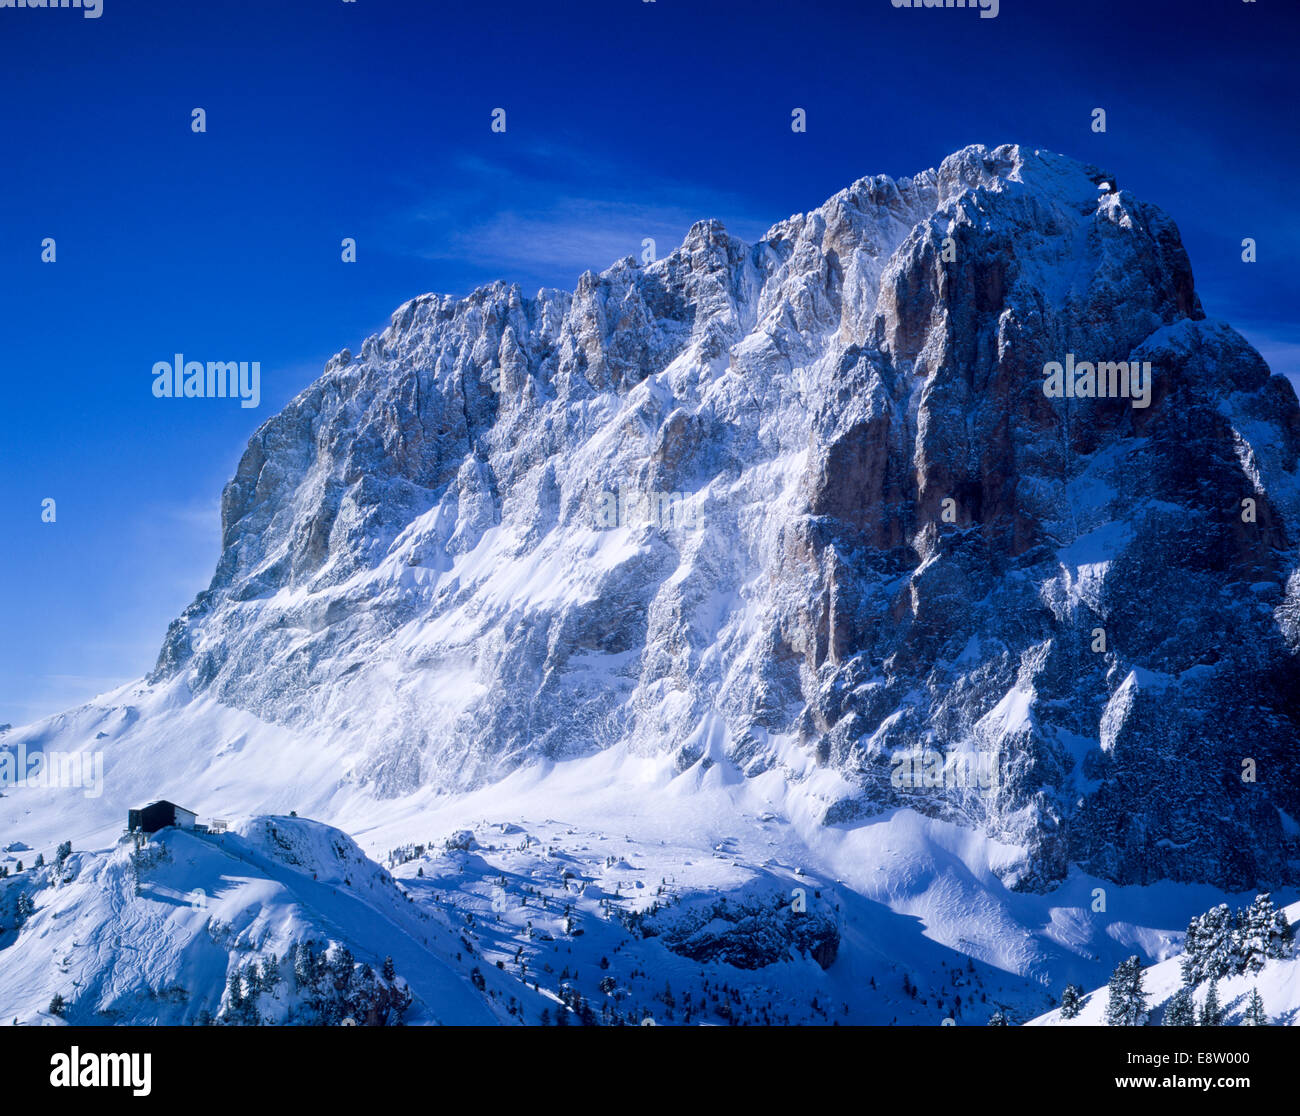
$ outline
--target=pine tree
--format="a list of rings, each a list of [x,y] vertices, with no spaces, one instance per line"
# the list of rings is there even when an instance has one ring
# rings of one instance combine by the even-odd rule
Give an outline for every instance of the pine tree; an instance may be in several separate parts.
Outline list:
[[[399,999],[397,1011],[399,1020],[410,1007],[413,1002],[413,994],[409,986],[403,981],[398,989],[398,993]]]
[[[62,1018],[66,1006],[65,1001],[61,993],[56,993],[49,1004],[48,1013]]]
[[[239,1025],[250,1026],[257,1026],[261,1020],[256,1005],[257,997],[261,989],[258,978],[258,967],[256,961],[250,961],[246,967],[231,976],[237,981],[242,981],[243,991],[238,1001],[232,1000],[231,1016]]]
[[[1264,1004],[1257,988],[1252,988],[1242,1026],[1267,1026],[1269,1021],[1265,1012]]]
[[[1118,964],[1112,972],[1108,985],[1108,1000],[1104,1018],[1105,1024],[1109,1026],[1121,1025],[1126,1018],[1125,993],[1127,961]]]
[[[330,967],[334,974],[337,981],[341,984],[345,991],[352,981],[354,965],[354,958],[349,948],[344,944],[339,944],[333,954]]]
[[[317,975],[315,961],[311,942],[299,942],[294,945],[292,953],[292,962],[295,981],[299,989],[305,992],[310,990],[316,982]]]
[[[1083,1005],[1083,989],[1075,984],[1068,984],[1061,997],[1060,1012],[1063,1019],[1072,1019],[1078,1017]]]
[[[1252,903],[1239,917],[1240,939],[1240,953],[1244,971],[1254,974],[1260,971],[1269,955],[1269,947],[1275,923],[1276,913],[1268,893],[1258,894]]]
[[[242,976],[237,968],[230,972],[228,979],[228,1001],[231,1014],[237,1011],[244,999]]]
[[[1171,999],[1163,1017],[1163,1026],[1170,1027],[1187,1027],[1196,1025],[1194,1000],[1191,987],[1184,985],[1175,994]]]
[[[1204,933],[1201,916],[1193,916],[1189,923],[1185,936],[1184,951],[1181,962],[1181,971],[1184,985],[1194,987],[1199,984],[1204,975]]]
[[[1284,912],[1279,910],[1274,913],[1273,923],[1270,928],[1268,942],[1267,957],[1277,959],[1288,959],[1293,955],[1295,944],[1294,930],[1290,925]]]
[[[1226,904],[1216,909],[1223,912],[1223,931],[1211,954],[1212,962],[1217,956],[1217,964],[1211,967],[1221,967],[1223,972],[1228,975],[1236,975],[1245,971],[1245,961],[1242,948],[1244,917],[1245,912],[1241,911],[1229,914]]]
[[[40,868],[45,866],[44,854],[39,852],[34,865],[35,868]]]
[[[262,989],[273,993],[281,978],[278,958],[275,953],[271,953],[262,963],[259,975],[259,983]]]
[[[387,983],[392,984],[396,979],[396,972],[394,963],[391,956],[386,956],[382,966],[382,976]]]
[[[1141,1026],[1147,1023],[1147,1001],[1144,989],[1140,959],[1135,954],[1115,967],[1109,983],[1109,998],[1104,1020],[1108,1026]]]
[[[1201,1011],[1198,1022],[1198,1026],[1223,1026],[1223,1013],[1219,1003],[1217,991],[1217,980],[1211,980]]]
[[[1240,972],[1240,940],[1238,928],[1238,920],[1224,902],[1212,910],[1207,910],[1201,917],[1201,956],[1203,960],[1203,976],[1213,980]]]

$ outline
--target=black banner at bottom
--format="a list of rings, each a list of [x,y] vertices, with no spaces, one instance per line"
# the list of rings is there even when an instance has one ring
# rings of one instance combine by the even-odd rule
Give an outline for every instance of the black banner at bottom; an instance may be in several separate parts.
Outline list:
[[[875,1084],[932,1099],[970,1088],[1007,1089],[1019,1097],[1041,1088],[1045,1096],[1144,1093],[1170,1094],[1278,1091],[1293,1072],[1298,1043],[1291,1028],[885,1028],[755,1029],[646,1027],[613,1029],[467,1028],[141,1028],[9,1027],[0,1032],[7,1049],[6,1093],[13,1102],[61,1092],[88,1102],[97,1092],[126,1098],[203,1101],[213,1090],[270,1101],[373,1099],[387,1078],[416,1086],[426,1074],[469,1091],[480,1088],[500,1098],[500,1086],[524,1088],[535,1068],[537,1085],[576,1072],[587,1086],[607,1086],[622,1096],[645,1074],[688,1074],[693,1101],[716,1094],[734,1103],[737,1090],[794,1088],[801,1081],[857,1075],[864,1090]]]

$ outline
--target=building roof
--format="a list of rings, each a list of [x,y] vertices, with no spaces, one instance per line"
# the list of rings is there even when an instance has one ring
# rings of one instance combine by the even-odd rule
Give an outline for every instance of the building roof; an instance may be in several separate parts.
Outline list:
[[[193,814],[197,817],[197,812],[180,806],[169,800],[156,800],[139,809],[147,809],[154,806],[168,806],[176,810]]]

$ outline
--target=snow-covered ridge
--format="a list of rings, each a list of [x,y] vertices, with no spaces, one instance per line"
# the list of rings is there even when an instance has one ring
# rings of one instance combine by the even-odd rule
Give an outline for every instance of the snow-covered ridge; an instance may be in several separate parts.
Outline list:
[[[108,851],[76,853],[0,881],[0,997],[8,1022],[96,1024],[296,1023],[497,1022],[508,1014],[478,993],[455,958],[457,935],[447,921],[416,907],[390,874],[367,858],[345,833],[312,821],[287,817],[254,817],[224,835],[167,829],[140,845],[125,837]],[[49,1012],[57,996],[65,1005],[62,1014]]]

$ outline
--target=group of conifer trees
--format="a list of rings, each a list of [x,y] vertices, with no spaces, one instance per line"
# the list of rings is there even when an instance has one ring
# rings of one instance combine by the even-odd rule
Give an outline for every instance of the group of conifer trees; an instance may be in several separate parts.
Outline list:
[[[1234,912],[1224,903],[1190,920],[1181,965],[1183,983],[1165,1007],[1161,1021],[1162,1026],[1222,1026],[1225,1021],[1225,1011],[1219,1000],[1218,983],[1221,978],[1259,973],[1267,960],[1292,958],[1295,948],[1294,931],[1282,911],[1275,908],[1268,894],[1259,894],[1247,908]],[[1107,1026],[1142,1026],[1151,1022],[1147,993],[1143,986],[1143,970],[1139,956],[1133,955],[1118,964],[1110,977],[1104,1020]],[[1241,1025],[1269,1025],[1269,1021],[1259,989],[1252,989],[1246,1003]],[[1077,1018],[1085,1002],[1083,988],[1070,983],[1062,995],[1060,1009],[1063,1019]],[[1197,988],[1208,981],[1208,987],[1198,1012],[1194,996]]]

